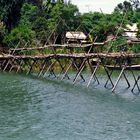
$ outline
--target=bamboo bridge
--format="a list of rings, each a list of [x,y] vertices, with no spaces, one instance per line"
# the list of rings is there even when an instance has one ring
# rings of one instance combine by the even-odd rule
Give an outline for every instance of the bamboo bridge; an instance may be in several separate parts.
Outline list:
[[[135,76],[134,69],[140,69],[140,63],[134,64],[135,60],[140,60],[140,53],[130,53],[124,51],[114,52],[98,52],[95,48],[102,47],[106,44],[102,43],[93,43],[91,44],[63,44],[65,45],[55,44],[47,45],[40,47],[29,48],[29,47],[10,49],[8,54],[4,54],[0,55],[0,65],[1,71],[5,71],[19,73],[23,72],[27,74],[32,74],[36,73],[38,77],[45,77],[46,73],[48,73],[48,76],[59,79],[60,81],[66,79],[71,80],[75,85],[79,81],[79,77],[83,82],[85,82],[87,87],[94,83],[100,84],[100,79],[97,73],[102,69],[105,71],[107,78],[103,87],[111,89],[113,93],[116,89],[118,84],[123,77],[127,84],[127,88],[131,88],[132,93],[140,93],[140,88],[139,84],[140,78],[140,74],[136,75]],[[131,85],[128,78],[126,74],[129,70],[133,78],[133,85]],[[115,81],[112,77],[113,73],[117,69],[119,69],[119,74]],[[90,75],[88,79],[84,79],[83,73],[87,68]],[[140,44],[139,42],[129,42],[129,43],[118,46],[119,48],[123,46],[136,44]],[[68,75],[71,70],[75,71],[75,75],[73,78]],[[76,52],[75,49],[81,50],[80,52]],[[65,50],[65,52],[62,51]]]

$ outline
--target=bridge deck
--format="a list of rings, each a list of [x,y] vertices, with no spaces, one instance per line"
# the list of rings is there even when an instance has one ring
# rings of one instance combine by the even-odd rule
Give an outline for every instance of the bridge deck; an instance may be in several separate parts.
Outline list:
[[[29,74],[35,71],[38,71],[38,77],[43,76],[47,73],[51,76],[56,77],[60,77],[62,81],[66,77],[69,79],[71,79],[68,74],[71,68],[75,70],[76,70],[76,75],[74,76],[73,83],[74,85],[78,80],[78,78],[81,78],[81,80],[86,81],[83,76],[82,73],[83,72],[85,67],[89,67],[90,77],[87,81],[87,88],[92,82],[92,81],[96,82],[100,84],[99,80],[96,74],[100,66],[101,65],[104,69],[107,76],[107,80],[105,84],[106,89],[111,83],[111,88],[113,92],[116,88],[122,76],[124,76],[124,80],[126,81],[128,89],[131,86],[129,80],[126,75],[126,71],[125,71],[129,66],[135,83],[133,86],[132,93],[136,89],[138,89],[139,94],[140,92],[140,88],[138,84],[139,78],[136,77],[132,71],[133,67],[137,68],[136,67],[140,68],[140,64],[134,65],[127,65],[127,58],[140,58],[140,53],[128,53],[120,52],[118,53],[83,53],[63,54],[55,54],[35,55],[11,55],[6,54],[0,55],[0,60],[1,70],[3,71],[7,71],[11,72],[12,70],[16,72],[17,73],[21,71],[26,72],[26,74]],[[120,66],[121,70],[115,83],[113,79],[112,75],[114,68],[118,68],[116,67]],[[98,63],[94,64],[88,59],[92,60],[95,58],[99,58],[101,62],[102,63]],[[109,60],[113,66],[112,70],[108,69],[106,62],[104,61]],[[58,68],[56,67],[60,67],[60,73],[58,76],[54,71]],[[66,65],[60,60],[64,58],[68,60]],[[81,61],[78,60],[81,59]],[[117,60],[122,60],[120,61]],[[95,67],[92,66],[94,65]]]
[[[92,46],[103,46],[107,43],[103,42],[99,43],[97,42],[93,42],[95,43],[85,44],[66,44],[60,45],[62,44],[57,44],[45,45],[41,47],[37,47],[25,48],[26,47],[22,48],[14,48],[9,50],[13,51],[17,51],[15,52],[24,51],[28,51],[37,50],[41,50],[46,49],[51,47],[58,48],[86,48]],[[118,48],[124,46],[131,45],[140,44],[140,42],[126,42],[128,43],[124,43],[117,46]]]
[[[34,55],[36,56],[30,55],[0,55],[0,59],[2,60],[3,59],[42,59],[53,58],[57,58],[55,57],[60,58],[89,58],[89,59],[97,57],[102,58],[140,58],[140,53],[75,53],[73,54],[56,54],[40,55]]]

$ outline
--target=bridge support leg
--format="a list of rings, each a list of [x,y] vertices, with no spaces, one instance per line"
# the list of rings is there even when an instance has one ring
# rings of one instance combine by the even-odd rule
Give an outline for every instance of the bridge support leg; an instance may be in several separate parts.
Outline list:
[[[113,74],[114,70],[110,70],[112,71],[108,74],[108,78],[104,86],[106,89],[108,84],[108,83],[110,80],[109,76],[110,78]]]
[[[112,80],[111,77],[111,76],[113,72],[111,73],[109,73],[109,71],[105,64],[104,65],[104,60],[103,59],[99,57],[99,58],[101,61],[101,65],[102,65],[104,69],[106,74],[107,74],[108,79],[106,83],[106,86],[105,86],[107,89],[107,85],[109,81],[110,81],[110,82],[112,86],[112,89],[114,85]]]
[[[23,60],[21,60],[19,64],[19,66],[16,72],[17,74],[22,68]]]
[[[88,64],[91,71],[91,76],[93,74],[95,69],[96,69],[96,67],[98,65],[99,68],[100,62],[98,61],[95,67],[93,68],[93,65],[90,62],[88,58]],[[95,74],[94,74],[92,79],[94,78],[94,82],[96,82],[96,80],[98,85],[101,83],[99,82],[98,77],[96,76],[96,71]],[[97,69],[98,69],[98,68]],[[97,70],[96,70],[97,71]]]
[[[127,77],[123,71],[123,75],[125,79],[129,89],[130,85],[128,78],[127,80]]]
[[[121,78],[124,71],[126,67],[125,65],[122,69],[120,74],[113,88],[112,87],[112,92],[114,92],[116,88],[116,87],[118,84]]]
[[[84,59],[80,67],[79,68],[77,73],[73,81],[73,84],[75,84],[78,78],[81,74],[84,68],[85,68],[86,60],[87,59]],[[82,77],[82,79],[83,79],[83,78]],[[85,82],[85,79],[84,80]]]
[[[114,69],[111,69],[110,74],[108,70],[108,78],[104,86],[106,88],[107,88],[108,82],[111,81],[112,81],[111,78],[112,74],[113,76]],[[118,62],[118,60],[115,60],[115,63],[113,67],[115,68]],[[111,82],[113,88],[113,84],[112,83],[114,82]]]
[[[134,93],[134,90],[137,85],[138,92],[140,92],[140,88],[138,84],[138,82],[140,79],[140,75],[139,75],[135,82],[135,83],[131,91]]]
[[[11,68],[9,69],[9,72],[11,72],[15,66],[16,66],[17,70],[15,72],[18,73],[18,71],[20,70],[22,64],[22,60],[15,59],[11,61],[13,65],[11,65]],[[16,65],[14,65],[15,63]],[[14,66],[13,65],[14,65]]]
[[[47,59],[45,59],[43,65],[42,70],[41,68],[39,74],[38,72],[38,77],[40,77],[41,76],[43,72],[46,67],[47,64],[46,63]]]
[[[49,61],[52,63],[49,63],[49,67],[48,68],[46,71],[45,73],[44,71],[43,77],[45,77],[45,74],[49,72],[51,73],[47,76],[50,77],[52,75],[54,75],[55,79],[56,77],[56,76],[54,72],[53,67],[55,65],[56,61],[53,62]]]
[[[15,62],[16,61],[12,59],[11,62],[11,67],[8,72],[11,72],[14,67],[13,65]]]
[[[61,79],[62,80],[65,78],[70,68],[72,67],[73,61],[71,62],[70,63],[63,75]]]
[[[64,73],[65,73],[65,68],[61,63],[59,59],[60,58],[56,58],[56,60],[59,64],[61,68],[61,71],[59,76],[58,76],[59,78],[61,74]],[[69,81],[70,78],[66,72],[65,77],[69,78],[68,79]]]
[[[113,72],[111,73],[109,73],[109,72],[105,65],[103,65],[105,71],[108,77],[108,80],[107,84],[110,80],[110,82],[113,88],[114,85],[113,82],[111,78],[111,76]]]
[[[73,64],[77,71],[79,71],[80,68],[79,67],[75,59],[73,59]],[[80,72],[79,75],[84,82],[85,82],[85,80],[82,74]],[[81,72],[82,72],[82,71],[81,70]],[[74,77],[74,79],[75,79],[75,78]],[[74,80],[73,79],[73,81],[74,81]]]
[[[98,63],[95,68],[93,72],[87,85],[88,88],[91,83],[92,79],[96,76],[96,72],[99,66],[99,63]],[[99,85],[99,81],[97,79],[97,81]]]
[[[7,68],[11,61],[9,59],[5,66],[3,70],[3,72],[6,71]]]
[[[130,85],[129,80],[128,80],[126,75],[124,71],[123,70],[123,75],[128,86],[129,89]],[[127,59],[125,57],[124,59],[124,67],[127,67],[128,65]],[[122,66],[119,62],[120,68]]]
[[[29,75],[30,74],[32,70],[34,65],[36,62],[34,59],[33,62],[30,66],[29,70],[27,71],[26,75]]]

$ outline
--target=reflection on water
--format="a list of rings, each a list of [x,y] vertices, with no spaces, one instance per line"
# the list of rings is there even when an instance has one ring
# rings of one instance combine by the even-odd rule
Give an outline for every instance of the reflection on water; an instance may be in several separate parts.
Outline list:
[[[70,84],[67,84],[64,82],[36,79],[32,77],[27,77],[16,75],[0,74],[1,79],[0,82],[0,140],[118,140],[122,139],[131,140],[136,140],[140,139],[140,118],[139,120],[140,112],[140,97],[132,95],[129,90],[123,94],[115,95],[108,91],[103,88],[97,89],[92,88],[92,86],[88,89],[83,87],[79,85],[74,87]]]

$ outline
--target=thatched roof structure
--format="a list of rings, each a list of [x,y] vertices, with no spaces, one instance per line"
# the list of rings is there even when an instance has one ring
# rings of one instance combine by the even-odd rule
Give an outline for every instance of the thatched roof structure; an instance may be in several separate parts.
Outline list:
[[[66,32],[66,38],[69,39],[82,40],[84,40],[88,37],[82,32],[75,32],[71,31],[73,32],[70,31],[68,32]]]

